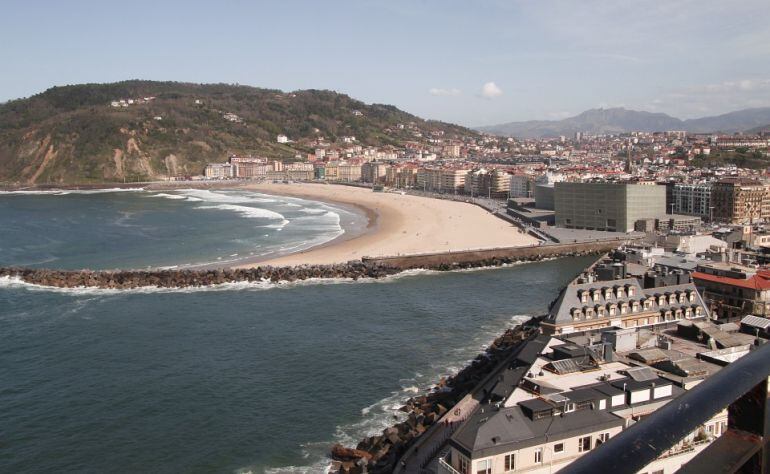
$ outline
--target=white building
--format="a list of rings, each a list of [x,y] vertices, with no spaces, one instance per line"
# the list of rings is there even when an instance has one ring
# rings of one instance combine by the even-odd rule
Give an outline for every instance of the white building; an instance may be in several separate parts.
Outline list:
[[[234,166],[229,163],[211,163],[206,166],[204,174],[206,178],[211,179],[226,179],[234,177]]]
[[[279,143],[284,144],[289,142],[289,140],[287,136],[282,134],[278,134],[276,139],[277,143]]]

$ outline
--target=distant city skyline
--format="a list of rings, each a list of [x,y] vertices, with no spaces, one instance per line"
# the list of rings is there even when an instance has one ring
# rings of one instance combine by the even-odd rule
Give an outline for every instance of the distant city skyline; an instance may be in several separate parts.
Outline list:
[[[30,96],[55,85],[140,79],[236,83],[287,91],[307,88],[335,90],[364,101],[391,104],[422,117],[475,126],[522,120],[566,118],[591,108],[618,106],[667,114],[684,119],[770,105],[770,12],[762,0],[744,0],[733,2],[678,0],[663,2],[644,0],[630,4],[600,0],[531,2],[509,1],[465,2],[428,0],[416,2],[356,1],[319,2],[299,1],[260,5],[239,1],[217,4],[199,1],[133,2],[129,8],[92,0],[30,3],[12,0],[5,3],[0,23],[0,44],[5,70],[0,77],[0,102]]]

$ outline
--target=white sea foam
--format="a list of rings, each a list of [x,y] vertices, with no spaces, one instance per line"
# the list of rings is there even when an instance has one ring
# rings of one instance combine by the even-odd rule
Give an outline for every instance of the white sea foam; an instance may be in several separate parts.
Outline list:
[[[226,210],[236,212],[247,218],[276,220],[280,220],[281,224],[271,224],[274,226],[278,225],[280,229],[290,222],[281,214],[267,209],[231,204],[218,204],[216,205],[205,205],[197,207],[197,209],[215,209]]]
[[[183,189],[177,191],[187,197],[195,198],[207,202],[228,203],[237,204],[242,203],[266,203],[277,202],[277,200],[258,193],[248,193],[229,191],[231,192],[218,192],[201,189]]]
[[[168,199],[177,200],[186,200],[190,199],[186,196],[174,194],[161,193],[157,193],[150,196],[151,197],[160,197]]]
[[[312,215],[321,215],[326,213],[327,212],[325,209],[315,208],[302,208],[297,211]]]
[[[105,193],[128,192],[137,192],[144,191],[144,188],[107,188],[103,189],[71,190],[27,190],[5,191],[0,191],[0,195],[56,195],[79,194],[98,194]]]

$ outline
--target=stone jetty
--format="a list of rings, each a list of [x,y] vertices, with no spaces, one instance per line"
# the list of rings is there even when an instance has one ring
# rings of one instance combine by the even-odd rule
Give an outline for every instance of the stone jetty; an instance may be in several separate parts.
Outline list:
[[[167,270],[61,270],[7,267],[0,268],[0,278],[5,277],[17,278],[26,283],[59,288],[92,288],[115,289],[204,287],[239,282],[293,282],[314,279],[342,279],[381,278],[394,275],[408,269],[415,269],[415,265],[379,260],[355,260],[347,263],[330,265],[270,266],[262,266],[244,269],[217,269],[201,270],[189,269]],[[431,263],[418,267],[428,270],[447,271],[485,267],[493,267],[525,261],[537,261],[558,256],[576,256],[598,253],[597,249],[577,251],[566,251],[556,254],[552,252],[534,255],[481,258],[473,261]]]

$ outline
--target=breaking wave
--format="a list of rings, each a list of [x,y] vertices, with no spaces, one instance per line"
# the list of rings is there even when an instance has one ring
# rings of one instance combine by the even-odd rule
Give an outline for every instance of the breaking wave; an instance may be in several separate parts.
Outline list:
[[[265,209],[231,204],[219,204],[217,205],[206,205],[197,207],[197,209],[215,209],[226,210],[236,212],[246,218],[261,219],[280,220],[281,222],[279,229],[289,223],[289,222],[282,214]],[[273,224],[274,226],[278,224]]]
[[[123,192],[142,192],[146,190],[143,188],[106,188],[104,189],[72,190],[68,189],[50,190],[26,190],[4,191],[0,191],[0,195],[57,195],[80,194],[97,194]]]

